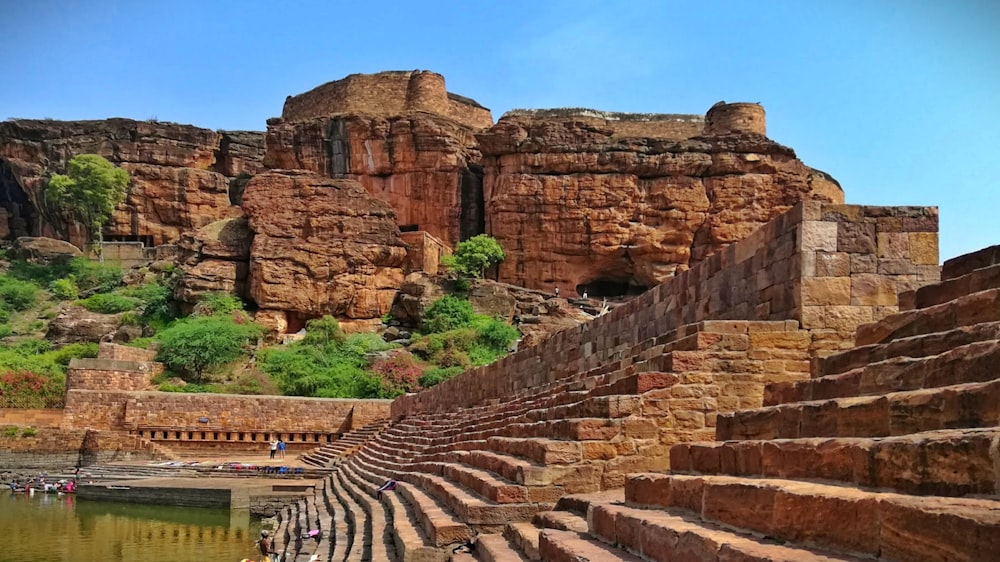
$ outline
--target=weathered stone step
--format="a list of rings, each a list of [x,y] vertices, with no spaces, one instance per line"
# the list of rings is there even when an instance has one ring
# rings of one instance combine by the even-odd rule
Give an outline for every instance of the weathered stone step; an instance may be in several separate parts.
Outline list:
[[[540,529],[554,529],[579,532],[584,533],[588,532],[588,526],[586,517],[569,511],[555,511],[552,510],[536,513],[532,520],[533,524]]]
[[[1000,371],[996,367],[1000,362],[1000,341],[992,340],[972,343],[950,349],[939,354],[915,358],[907,357],[896,357],[877,362],[840,374],[794,382],[774,383],[767,386],[764,406],[804,401],[867,395],[875,395],[899,391],[948,386],[966,383],[986,382],[1000,377]]]
[[[670,451],[671,471],[677,473],[721,474],[735,476],[838,481],[864,487],[890,489],[909,494],[951,496],[998,494],[997,476],[1000,472],[1000,458],[991,457],[992,444],[1000,441],[1000,428],[944,430],[926,432],[897,437],[873,438],[818,438],[692,443],[674,445]]]
[[[509,542],[514,547],[525,556],[528,560],[540,560],[540,556],[538,548],[539,536],[539,529],[529,522],[511,522],[503,529],[503,535]]]
[[[474,495],[462,487],[440,476],[418,473],[403,473],[398,475],[399,479],[416,485],[426,492],[442,502],[463,521],[471,525],[501,525],[513,521],[527,520],[536,512],[552,505],[541,503],[511,503],[499,504]]]
[[[975,561],[988,560],[1000,550],[1000,503],[990,500],[926,496],[922,497],[864,491],[854,488],[776,479],[750,479],[726,476],[701,476],[642,474],[630,476],[625,485],[625,500],[631,506],[664,507],[688,510],[705,520],[783,540],[854,555],[891,560],[946,560]]]
[[[332,520],[331,525],[333,533],[329,540],[330,545],[328,560],[346,560],[348,553],[348,549],[352,536],[352,531],[348,525],[348,511],[350,507],[340,495],[347,494],[338,490],[337,475],[331,475],[326,478],[324,490],[331,505]]]
[[[427,535],[431,545],[439,547],[451,544],[469,541],[474,535],[473,531],[466,525],[457,519],[417,487],[405,482],[398,482],[397,487],[397,492],[404,497]]]
[[[829,375],[841,374],[857,368],[896,357],[923,357],[940,354],[959,347],[982,341],[1000,340],[1000,322],[989,322],[966,326],[962,326],[949,331],[918,335],[894,340],[886,344],[872,344],[855,348],[817,360],[817,364],[813,371],[813,377],[817,378]]]
[[[680,379],[675,373],[650,371],[630,374],[616,378],[608,383],[594,388],[591,392],[591,396],[628,395],[642,394],[651,390],[667,388],[676,384]]]
[[[912,309],[920,309],[948,302],[969,294],[1000,287],[1000,265],[995,264],[972,270],[950,279],[943,280],[939,283],[925,286],[915,290],[910,298]],[[907,299],[903,298],[901,303]]]
[[[566,531],[551,529],[544,529],[539,532],[539,548],[540,558],[548,562],[562,562],[605,561],[619,560],[627,562],[642,562],[642,560],[625,552],[606,545],[588,537],[588,535],[571,531]]]
[[[513,545],[503,535],[495,534],[482,534],[477,537],[476,544],[476,551],[477,559],[483,562],[501,562],[526,561],[531,559],[526,556]]]
[[[925,308],[917,309],[890,315],[874,323],[862,325],[857,329],[855,341],[857,346],[888,342],[897,339],[923,334],[948,331],[963,326],[1000,321],[1000,289],[990,289],[963,296],[949,302]]]
[[[1000,263],[1000,245],[995,245],[955,257],[945,261],[942,267],[941,276],[941,280],[949,280],[969,273],[975,270]]]
[[[717,418],[716,439],[720,441],[790,439],[808,437],[876,437],[907,434],[944,429],[991,427],[1000,425],[1000,380],[892,393],[882,396],[869,396],[791,403],[722,415]]]
[[[708,524],[693,517],[659,511],[609,504],[596,504],[592,509],[590,534],[609,544],[641,556],[647,560],[695,560],[765,562],[824,562],[861,560],[857,558],[828,554],[796,547],[776,544],[726,530],[715,525]]]
[[[622,431],[622,421],[617,419],[593,418],[577,418],[530,423],[511,424],[505,432],[508,436],[526,438],[543,438],[560,440],[581,441],[593,440],[608,441],[618,437]]]
[[[483,441],[487,449],[491,451],[527,459],[542,465],[578,463],[582,460],[582,446],[579,442],[540,438],[491,437]]]
[[[343,464],[338,471],[339,483],[357,507],[358,511],[356,517],[363,525],[355,525],[353,537],[354,547],[350,553],[352,557],[358,556],[357,560],[396,560],[397,548],[394,542],[398,537],[383,504],[376,500],[370,491],[369,485],[352,471],[351,467]]]

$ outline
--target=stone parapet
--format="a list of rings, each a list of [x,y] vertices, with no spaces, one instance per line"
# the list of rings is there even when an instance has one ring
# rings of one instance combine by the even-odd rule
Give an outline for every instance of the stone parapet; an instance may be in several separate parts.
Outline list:
[[[452,253],[451,248],[443,241],[426,232],[420,231],[414,232],[401,232],[400,237],[407,247],[407,253],[403,268],[404,273],[408,274],[418,270],[431,275],[438,274],[441,258]]]
[[[97,358],[99,359],[73,359],[68,366],[66,378],[66,389],[76,389],[99,390],[111,388],[119,390],[148,390],[152,384],[152,378],[164,370],[163,364],[147,361],[129,361]]]

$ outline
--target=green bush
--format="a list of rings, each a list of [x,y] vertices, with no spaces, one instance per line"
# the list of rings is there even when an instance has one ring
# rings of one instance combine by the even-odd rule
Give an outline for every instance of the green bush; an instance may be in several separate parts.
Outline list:
[[[429,388],[456,376],[462,373],[465,369],[461,367],[449,367],[447,368],[434,368],[427,371],[419,378],[419,384],[425,388]]]
[[[33,427],[25,427],[21,432],[21,437],[31,437],[36,435],[37,434],[37,430]]]
[[[77,343],[69,344],[59,349],[52,352],[53,361],[60,365],[67,366],[73,358],[97,358],[99,351],[99,344],[90,342],[91,343]]]
[[[171,287],[155,282],[136,287],[131,287],[123,291],[124,295],[138,299],[141,303],[143,319],[168,321],[176,317]]]
[[[11,314],[9,310],[4,306],[0,302],[0,324],[4,324],[9,322]]]
[[[11,347],[12,351],[23,356],[28,356],[41,355],[47,353],[52,349],[51,344],[48,340],[40,339],[30,339],[26,340],[22,340]]]
[[[16,438],[21,430],[16,426],[4,426],[0,431],[0,436],[11,438]]]
[[[69,263],[67,276],[73,280],[81,291],[109,292],[123,284],[123,272],[120,267],[112,263],[93,261],[82,257],[72,258]]]
[[[160,344],[158,360],[163,361],[170,369],[183,374],[195,382],[199,382],[206,370],[235,360],[241,356],[247,349],[263,332],[260,326],[252,323],[239,323],[231,316],[192,316],[176,323],[158,334],[157,338]]]
[[[316,319],[309,320],[306,324],[306,334],[302,341],[307,345],[322,346],[333,344],[339,344],[345,341],[345,337],[339,326],[338,320],[329,315],[324,315],[323,317]]]
[[[424,313],[423,328],[427,333],[439,333],[465,326],[472,321],[474,313],[471,302],[448,295],[436,300],[429,305]]]
[[[129,311],[135,309],[139,303],[138,299],[133,298],[111,293],[98,293],[78,302],[83,307],[92,312],[112,314]]]
[[[244,303],[240,298],[230,294],[222,293],[209,293],[201,297],[195,307],[195,314],[203,316],[226,315],[244,311]]]
[[[486,269],[501,262],[505,259],[504,251],[495,238],[485,234],[480,234],[469,239],[458,243],[453,254],[443,257],[441,261],[448,269],[461,275],[473,277],[482,277]]]
[[[13,334],[13,329],[10,325],[6,324],[0,324],[0,338],[5,338]]]
[[[445,350],[454,350],[463,352],[470,348],[478,338],[478,334],[472,328],[461,328],[439,333],[434,333],[417,338],[411,343],[410,350],[423,358],[436,362],[435,357]]]
[[[509,349],[511,344],[519,338],[520,334],[517,328],[502,321],[483,315],[477,315],[472,324],[478,335],[478,339],[481,344],[505,354]]]
[[[76,300],[79,296],[79,289],[75,282],[72,278],[64,278],[62,279],[57,279],[50,284],[50,290],[55,297],[60,300]]]
[[[38,287],[30,282],[18,280],[12,277],[0,276],[0,302],[7,308],[14,311],[22,311],[27,309],[35,304]]]

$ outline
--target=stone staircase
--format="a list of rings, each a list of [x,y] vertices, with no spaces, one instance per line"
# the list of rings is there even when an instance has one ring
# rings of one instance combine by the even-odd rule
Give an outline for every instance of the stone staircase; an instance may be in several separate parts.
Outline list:
[[[480,560],[787,560],[988,561],[1000,557],[1000,362],[1000,264],[978,260],[975,268],[946,263],[943,281],[905,296],[902,311],[857,330],[857,348],[814,361],[809,380],[772,382],[767,386],[763,406],[719,415],[715,442],[676,443],[670,450],[671,473],[629,474],[623,490],[561,497],[554,512],[537,512],[531,524],[513,523],[504,530],[504,542],[495,537],[477,543]]]
[[[298,520],[316,521],[324,506],[332,506],[324,516],[330,521],[342,521],[343,531],[331,535],[349,541],[335,559],[394,560],[449,560],[455,547],[475,541],[480,559],[526,559],[532,549],[522,544],[539,541],[528,529],[569,494],[622,488],[628,473],[666,469],[670,444],[714,437],[716,415],[762,404],[765,384],[807,378],[811,337],[793,322],[754,322],[728,321],[691,324],[633,347],[618,361],[557,382],[532,388],[508,399],[450,412],[407,417],[377,433],[343,461],[326,481],[337,501],[318,501],[289,507],[281,522],[288,531],[278,532],[289,560],[309,558],[297,539],[303,526]],[[396,490],[379,495],[376,489],[390,479],[398,481]],[[509,539],[518,528],[527,533],[520,544]]]
[[[300,456],[299,460],[306,464],[321,468],[331,468],[339,464],[346,457],[354,453],[366,443],[383,431],[390,421],[385,419],[376,421],[365,426],[350,431],[335,441],[331,442]]]

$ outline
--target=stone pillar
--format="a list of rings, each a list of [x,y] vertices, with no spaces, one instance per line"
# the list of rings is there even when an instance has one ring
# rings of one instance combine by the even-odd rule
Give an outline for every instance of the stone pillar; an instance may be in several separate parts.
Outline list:
[[[444,77],[439,74],[428,71],[415,71],[410,78],[406,98],[406,109],[424,111],[440,115],[448,115],[448,101]]]

